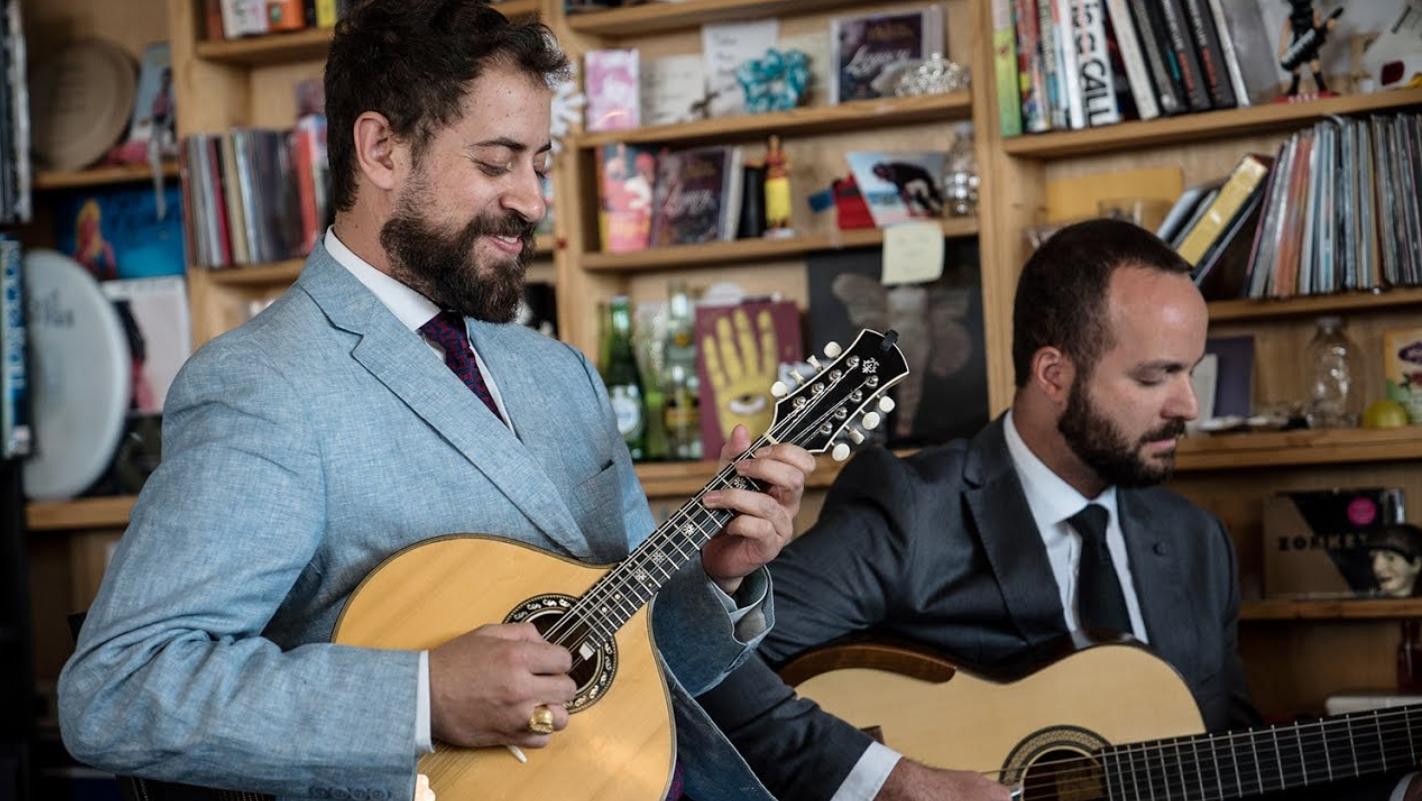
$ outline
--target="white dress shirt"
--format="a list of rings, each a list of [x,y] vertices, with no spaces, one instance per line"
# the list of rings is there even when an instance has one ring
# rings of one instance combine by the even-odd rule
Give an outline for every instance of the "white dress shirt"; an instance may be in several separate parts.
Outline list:
[[[1106,508],[1109,514],[1107,542],[1126,602],[1135,638],[1148,642],[1120,525],[1114,486],[1096,498],[1088,499],[1053,472],[1030,450],[1017,431],[1010,411],[1005,415],[1004,430],[1007,447],[1044,546],[1059,590],[1067,630],[1079,629],[1075,603],[1082,538],[1066,521],[1089,503],[1096,503]],[[870,801],[877,793],[900,758],[900,753],[873,741],[833,797],[831,801]]]

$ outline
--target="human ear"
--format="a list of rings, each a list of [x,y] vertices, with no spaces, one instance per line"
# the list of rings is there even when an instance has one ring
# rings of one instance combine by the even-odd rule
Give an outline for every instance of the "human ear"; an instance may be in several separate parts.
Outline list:
[[[1031,363],[1031,380],[1041,393],[1058,405],[1065,406],[1075,377],[1075,366],[1072,360],[1056,347],[1048,346],[1039,349],[1033,356]]]
[[[390,192],[396,186],[396,151],[400,146],[386,117],[376,112],[366,111],[358,117],[354,125],[354,146],[357,163],[362,174],[379,189]]]

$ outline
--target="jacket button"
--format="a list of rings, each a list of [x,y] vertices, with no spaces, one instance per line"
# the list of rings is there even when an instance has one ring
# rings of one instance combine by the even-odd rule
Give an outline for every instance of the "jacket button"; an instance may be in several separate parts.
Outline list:
[[[314,787],[311,791],[312,797],[321,799],[330,798],[330,789],[323,787]]]
[[[370,801],[388,801],[389,797],[390,797],[389,792],[382,788],[376,788],[369,791],[369,797]]]
[[[345,801],[351,797],[350,791],[342,787],[332,789],[331,797],[337,801]]]
[[[351,799],[354,801],[367,801],[368,795],[366,788],[352,788],[350,794]]]

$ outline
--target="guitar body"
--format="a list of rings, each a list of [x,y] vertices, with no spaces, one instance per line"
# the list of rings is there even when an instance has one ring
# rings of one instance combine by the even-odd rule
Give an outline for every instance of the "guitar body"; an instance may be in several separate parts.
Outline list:
[[[879,727],[886,745],[914,759],[933,766],[982,772],[1009,785],[1025,780],[1029,790],[1024,799],[1103,797],[1068,793],[1064,787],[1046,793],[1040,789],[1052,784],[1049,766],[1068,758],[1074,762],[1101,747],[1205,732],[1203,722],[1191,693],[1172,667],[1142,647],[1120,643],[1093,645],[1069,652],[1023,676],[1002,681],[962,669],[950,661],[901,648],[871,644],[836,646],[808,654],[788,664],[781,673],[798,693],[859,728]]]
[[[593,801],[662,801],[672,774],[675,750],[671,703],[654,647],[645,605],[615,634],[615,654],[602,653],[590,686],[579,680],[580,694],[591,702],[573,712],[568,728],[552,737],[547,749],[524,749],[528,764],[520,763],[506,747],[468,749],[437,742],[435,753],[421,757],[418,771],[429,776],[432,789],[442,801],[582,799]],[[516,542],[475,535],[452,535],[418,543],[391,556],[362,582],[348,601],[336,626],[333,642],[355,646],[415,650],[431,649],[484,624],[510,622],[531,615],[541,630],[565,608],[564,599],[577,599],[608,571],[606,567],[590,567]]]

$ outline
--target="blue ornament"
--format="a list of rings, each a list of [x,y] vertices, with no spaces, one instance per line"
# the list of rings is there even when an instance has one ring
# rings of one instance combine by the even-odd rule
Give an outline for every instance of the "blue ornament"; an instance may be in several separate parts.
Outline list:
[[[736,78],[743,91],[746,111],[752,113],[789,110],[795,108],[804,92],[809,75],[807,64],[808,57],[802,50],[794,49],[783,52],[771,47],[762,58],[748,60],[740,65],[736,72]]]

